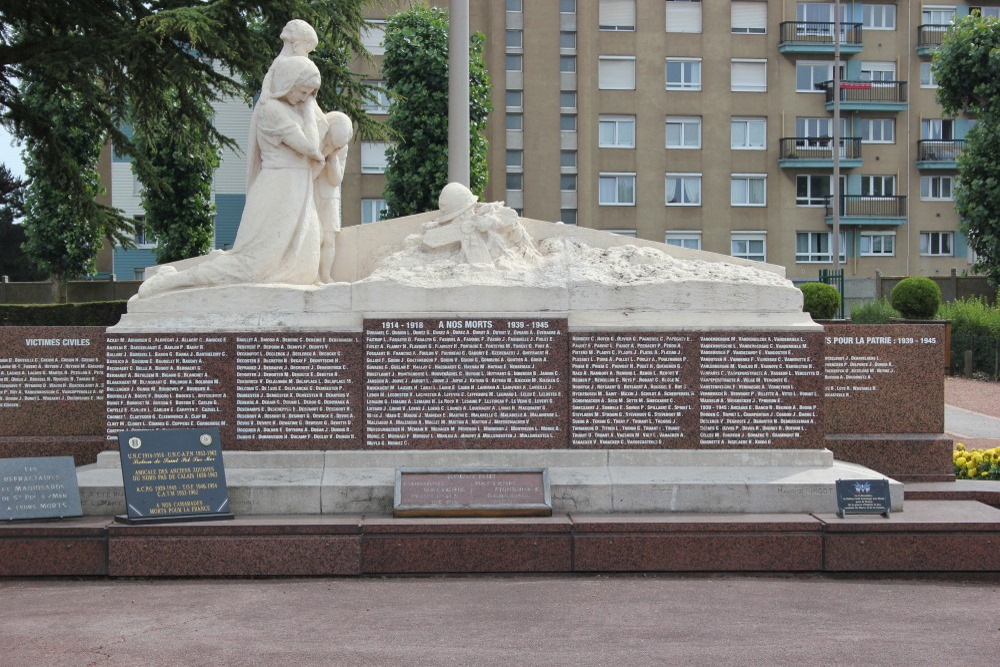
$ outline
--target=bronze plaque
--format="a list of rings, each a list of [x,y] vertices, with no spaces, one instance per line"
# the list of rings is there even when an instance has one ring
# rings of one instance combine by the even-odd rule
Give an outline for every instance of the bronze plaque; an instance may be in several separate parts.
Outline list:
[[[427,469],[397,469],[394,504],[394,517],[451,517],[462,516],[485,517],[518,516],[552,516],[551,495],[547,469],[509,469],[490,468],[459,470]]]

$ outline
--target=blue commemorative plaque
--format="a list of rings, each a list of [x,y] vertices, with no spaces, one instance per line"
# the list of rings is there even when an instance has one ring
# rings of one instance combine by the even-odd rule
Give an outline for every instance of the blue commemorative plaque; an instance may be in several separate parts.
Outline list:
[[[73,457],[57,457],[14,458],[0,459],[0,520],[25,520],[75,517],[82,516],[81,501]]]
[[[848,514],[879,514],[888,518],[891,511],[891,502],[888,479],[865,479],[861,480],[836,480],[838,514],[842,519]]]
[[[140,523],[224,519],[232,519],[218,428],[151,431],[122,431],[118,436],[128,514],[115,518],[124,523]]]

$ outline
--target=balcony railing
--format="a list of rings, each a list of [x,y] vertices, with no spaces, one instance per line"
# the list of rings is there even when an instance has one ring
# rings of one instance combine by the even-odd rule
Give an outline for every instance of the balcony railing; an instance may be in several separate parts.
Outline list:
[[[840,88],[840,101],[850,103],[870,103],[874,105],[887,103],[896,104],[905,104],[907,100],[907,82],[901,81],[841,81]],[[834,102],[833,81],[826,81],[816,85],[824,88],[826,92],[826,101],[829,104]]]
[[[918,26],[918,33],[917,44],[918,48],[936,47],[941,44],[948,29],[953,26],[950,24],[926,24]]]
[[[835,24],[831,22],[806,22],[795,21],[780,23],[780,43],[784,45],[809,45],[826,44],[833,45],[834,41]],[[848,45],[862,45],[862,23],[845,23],[841,23],[840,43]]]
[[[935,162],[955,162],[964,145],[964,140],[955,139],[957,140],[918,140],[918,161]]]
[[[800,159],[805,160],[833,160],[833,139],[829,137],[786,137],[780,139],[780,154],[779,159],[786,160]],[[857,137],[845,137],[840,139],[839,157],[845,159],[861,159],[861,139]]]
[[[906,196],[878,196],[856,195],[843,195],[841,198],[840,215],[844,217],[877,218],[900,218],[906,216]],[[827,199],[825,216],[829,217],[833,215],[832,197]]]

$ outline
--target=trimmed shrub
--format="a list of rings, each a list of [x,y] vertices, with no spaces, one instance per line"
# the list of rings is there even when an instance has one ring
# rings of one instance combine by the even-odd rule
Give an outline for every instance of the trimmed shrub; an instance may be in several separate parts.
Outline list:
[[[901,314],[896,310],[892,306],[885,297],[870,301],[852,308],[850,315],[851,323],[862,324],[888,324],[891,318],[900,318]]]
[[[972,351],[973,371],[986,373],[992,378],[997,378],[997,355],[1000,348],[1000,306],[991,306],[982,296],[944,303],[938,311],[937,318],[951,320],[952,331],[951,338],[952,366],[953,372],[963,374],[970,369],[965,369],[965,351]]]
[[[836,288],[831,285],[823,283],[812,282],[802,284],[798,287],[804,294],[803,310],[809,313],[813,319],[819,320],[826,319],[831,319],[837,315],[840,304],[840,296]]]
[[[934,281],[926,277],[910,277],[902,280],[893,288],[890,294],[891,305],[906,319],[925,320],[934,318],[941,304],[941,290]]]
[[[127,301],[100,302],[57,304],[0,304],[0,326],[114,326],[127,310]]]

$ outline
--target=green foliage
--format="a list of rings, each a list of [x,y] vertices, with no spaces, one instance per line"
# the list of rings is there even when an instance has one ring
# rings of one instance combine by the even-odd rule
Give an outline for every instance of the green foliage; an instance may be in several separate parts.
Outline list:
[[[890,318],[902,318],[901,314],[897,310],[893,308],[888,299],[884,297],[856,306],[851,309],[850,318],[852,323],[861,324],[884,324],[889,323]]]
[[[387,217],[396,217],[437,209],[437,196],[448,181],[448,21],[445,10],[418,5],[409,10],[395,15],[387,23],[382,69],[388,90],[395,96],[387,123],[397,140],[387,151],[386,187]],[[470,40],[470,190],[481,196],[488,182],[486,120],[491,109],[489,80],[482,54],[485,37],[477,33]]]
[[[145,214],[145,222],[157,243],[157,263],[164,263],[202,255],[211,249],[214,233],[214,205],[211,201],[213,175],[220,162],[221,147],[213,137],[204,134],[198,125],[188,123],[186,118],[178,116],[167,126],[158,127],[154,132],[148,125],[133,138],[137,148],[149,160],[135,163],[135,169],[139,179],[143,184],[142,203]],[[204,107],[208,114],[212,109],[206,100]]]
[[[95,200],[103,191],[97,169],[105,135],[86,100],[78,95],[60,95],[47,81],[35,78],[32,71],[22,83],[22,102],[36,112],[45,116],[52,127],[50,137],[62,148],[64,163],[71,168],[67,173],[56,174],[49,170],[47,156],[51,147],[33,137],[26,137],[25,170],[30,180],[25,201],[24,227],[26,238],[23,249],[39,269],[59,282],[84,276],[94,271],[96,258],[106,233],[108,216],[101,214]]]
[[[890,303],[905,319],[929,319],[934,318],[941,304],[941,291],[938,285],[928,277],[909,277],[900,281],[892,290],[890,294]]]
[[[803,310],[809,313],[812,318],[817,320],[824,319],[830,319],[836,316],[840,305],[840,295],[835,287],[824,283],[812,282],[799,285],[799,289],[803,292],[804,298]]]
[[[25,240],[24,226],[13,223],[24,215],[25,182],[15,177],[5,165],[0,165],[0,276],[7,276],[13,281],[31,281],[44,279],[44,274],[34,267],[24,254],[21,248]]]
[[[986,372],[992,376],[996,371],[996,354],[1000,344],[1000,305],[991,305],[983,298],[970,298],[945,303],[938,309],[937,318],[951,320],[951,347],[953,372],[961,374],[965,371],[965,353],[968,349],[973,352],[973,370]]]
[[[99,326],[104,327],[116,325],[127,309],[127,301],[110,301],[66,304],[22,305],[0,304],[0,326]]]
[[[942,44],[935,52],[932,66],[935,78],[939,83],[937,99],[947,113],[953,115],[965,112],[977,114],[980,122],[968,134],[958,159],[959,185],[956,191],[956,210],[962,221],[962,229],[977,257],[976,269],[989,276],[994,283],[1000,282],[1000,136],[1000,76],[1000,21],[992,17],[969,16],[958,21],[947,33]]]

